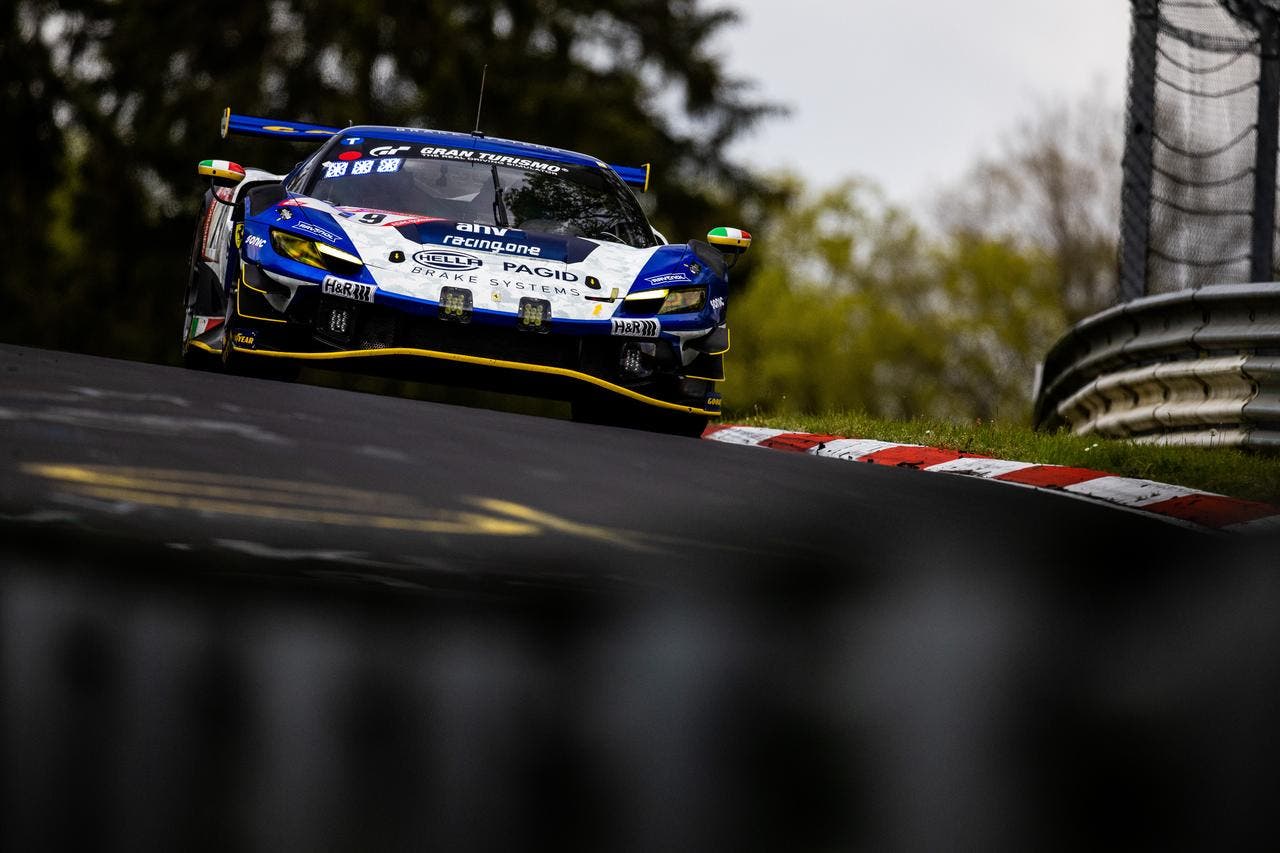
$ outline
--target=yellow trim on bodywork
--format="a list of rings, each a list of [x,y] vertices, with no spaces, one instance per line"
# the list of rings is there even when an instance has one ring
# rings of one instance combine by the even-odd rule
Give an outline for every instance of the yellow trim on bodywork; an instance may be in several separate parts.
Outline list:
[[[337,360],[347,358],[390,356],[419,356],[482,366],[493,367],[560,376],[583,381],[646,404],[683,413],[716,417],[721,412],[680,405],[652,398],[594,376],[570,369],[508,361],[490,358],[412,348],[394,348],[308,353],[298,353],[236,347],[233,342],[231,346],[234,351],[251,355],[306,360]]]
[[[731,349],[731,331],[726,325],[726,337],[728,342],[723,350],[706,353],[710,355],[724,355]]]
[[[752,241],[750,237],[741,237],[725,236],[708,234],[707,241],[713,245],[744,249],[750,246]]]
[[[651,165],[650,163],[643,164],[645,172],[645,180],[642,192],[648,192],[650,179]]]
[[[193,346],[215,355],[220,355],[222,350],[216,349],[204,342],[192,339],[188,341],[188,347]]]
[[[243,318],[281,324],[287,324],[287,319],[275,319],[246,314],[240,309],[240,288],[236,287],[236,311],[239,316]],[[265,297],[267,292],[255,287],[248,283],[245,277],[245,269],[242,264],[239,284],[260,293]]]
[[[230,180],[238,182],[243,180],[246,175],[242,172],[235,172],[235,171],[199,165],[198,170],[199,175],[203,177]]]

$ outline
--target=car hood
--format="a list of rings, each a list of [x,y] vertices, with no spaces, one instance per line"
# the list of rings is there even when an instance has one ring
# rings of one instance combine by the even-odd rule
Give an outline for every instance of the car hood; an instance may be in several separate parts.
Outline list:
[[[285,227],[359,255],[379,292],[438,303],[443,286],[470,289],[476,308],[515,313],[522,298],[544,299],[553,304],[553,316],[569,319],[605,319],[611,317],[629,292],[694,280],[686,266],[692,257],[685,245],[641,248],[565,235],[557,235],[360,208],[340,208],[303,196],[287,202],[298,214]]]

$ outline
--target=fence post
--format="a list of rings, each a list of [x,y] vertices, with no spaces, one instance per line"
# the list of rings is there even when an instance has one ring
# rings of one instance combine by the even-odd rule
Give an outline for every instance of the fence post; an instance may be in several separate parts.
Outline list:
[[[1278,140],[1280,132],[1280,20],[1271,9],[1258,9],[1254,16],[1260,36],[1260,68],[1257,110],[1257,130],[1254,184],[1254,210],[1251,252],[1251,282],[1269,282],[1275,279],[1273,268]]]
[[[1150,236],[1157,48],[1159,16],[1159,0],[1131,0],[1133,22],[1130,46],[1128,107],[1121,199],[1120,300],[1129,301],[1146,295]]]

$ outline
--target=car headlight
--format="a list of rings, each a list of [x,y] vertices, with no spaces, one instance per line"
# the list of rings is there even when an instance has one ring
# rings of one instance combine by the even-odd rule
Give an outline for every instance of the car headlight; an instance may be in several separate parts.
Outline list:
[[[643,310],[653,310],[657,314],[662,314],[693,311],[700,310],[705,300],[706,290],[702,287],[694,288],[668,289],[659,289],[643,291],[629,295],[624,298],[630,308]]]
[[[283,231],[271,229],[271,240],[273,247],[278,253],[295,261],[342,275],[355,275],[363,267],[363,263],[359,257],[321,242],[311,240]]]

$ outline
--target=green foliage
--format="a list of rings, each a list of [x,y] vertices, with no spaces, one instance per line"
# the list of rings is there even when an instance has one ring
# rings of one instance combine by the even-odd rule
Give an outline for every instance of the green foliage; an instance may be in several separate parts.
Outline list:
[[[1225,447],[1213,448],[1147,445],[1090,436],[1077,436],[1065,431],[1052,433],[1036,431],[1027,426],[1002,420],[959,421],[936,418],[889,420],[850,412],[830,412],[819,415],[792,415],[752,416],[737,421],[745,424],[832,435],[925,445],[1032,463],[1069,465],[1194,488],[1244,499],[1280,504],[1280,457]]]
[[[963,181],[941,193],[937,211],[942,229],[947,233],[978,235],[1049,253],[1058,299],[1071,323],[1106,308],[1115,301],[1118,285],[1118,266],[1120,152],[1124,136],[1122,115],[1105,92],[1096,88],[1076,103],[1046,102],[1011,131],[1002,135],[997,156],[979,158]]]
[[[942,238],[927,239],[904,211],[887,204],[877,191],[859,182],[848,182],[811,199],[790,184],[789,202],[774,210],[766,237],[757,243],[753,279],[731,306],[735,342],[729,358],[725,397],[731,412],[809,413],[842,408],[894,419],[915,416],[1025,418],[1035,362],[1066,325],[1056,293],[1053,260],[1043,252],[965,232]]]
[[[483,65],[488,65],[481,127],[485,132],[589,152],[613,163],[655,164],[650,206],[655,225],[676,240],[701,235],[709,226],[738,222],[755,181],[723,158],[723,146],[775,108],[752,99],[749,88],[726,76],[708,46],[735,14],[686,0],[479,0],[467,3],[388,4],[363,0],[252,2],[232,0],[198,11],[185,4],[22,0],[0,13],[0,100],[9,130],[9,156],[0,162],[0,210],[20,251],[0,271],[0,340],[141,358],[174,358],[192,229],[203,187],[193,174],[196,161],[213,156],[286,172],[306,149],[274,141],[217,138],[218,119],[224,106],[248,114],[327,123],[384,123],[472,130]]]

